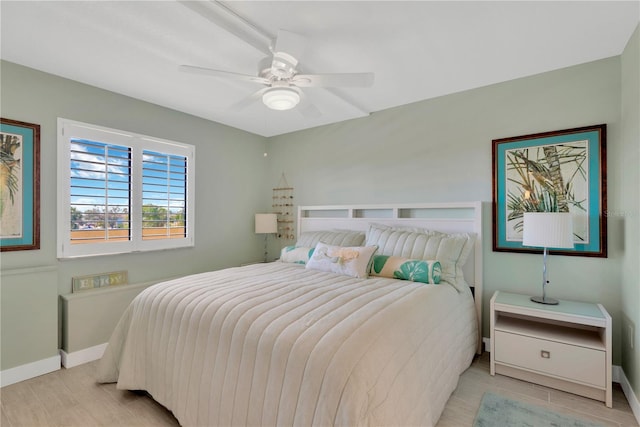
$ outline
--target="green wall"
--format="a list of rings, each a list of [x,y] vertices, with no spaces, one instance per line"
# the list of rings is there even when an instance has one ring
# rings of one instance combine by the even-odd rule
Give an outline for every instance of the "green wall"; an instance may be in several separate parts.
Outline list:
[[[53,346],[43,352],[42,345],[32,345],[32,351],[22,341],[36,343],[51,341],[50,325],[58,323],[58,296],[71,292],[72,276],[123,270],[128,270],[130,283],[143,283],[174,276],[220,268],[260,259],[262,255],[261,237],[253,233],[253,214],[264,209],[264,194],[271,190],[262,177],[266,176],[265,138],[209,121],[69,80],[3,61],[1,65],[1,115],[7,118],[41,125],[41,249],[33,251],[3,252],[1,259],[3,279],[0,290],[3,308],[9,306],[12,310],[2,310],[1,370],[57,355],[61,337],[57,337]],[[60,261],[56,260],[56,199],[57,187],[56,148],[57,116],[196,145],[196,228],[195,247],[183,249]],[[54,267],[53,280],[38,284],[47,289],[52,297],[45,299],[33,299],[30,293],[33,287],[23,287],[21,283],[42,282],[40,274],[31,276],[29,272],[43,267]],[[43,318],[39,313],[54,313],[55,318]],[[19,324],[20,334],[9,333]],[[20,318],[11,315],[20,312]],[[20,275],[9,273],[19,271]]]
[[[621,61],[622,91],[622,149],[619,153],[619,168],[614,168],[612,172],[617,171],[621,176],[621,209],[618,213],[624,224],[624,233],[623,238],[624,254],[622,262],[621,292],[622,330],[622,367],[636,395],[640,399],[640,200],[640,32],[639,25],[629,41],[622,55]],[[633,349],[630,342],[633,341]]]
[[[317,204],[462,201],[479,200],[484,201],[484,314],[484,336],[488,336],[488,301],[496,289],[535,294],[540,292],[542,257],[538,255],[492,252],[491,236],[492,164],[491,156],[493,139],[603,123],[608,125],[608,151],[615,158],[622,149],[620,115],[621,89],[620,56],[377,112],[368,117],[269,138],[270,181],[274,181],[284,171],[295,190],[298,205]],[[620,268],[623,255],[622,226],[619,217],[609,221],[609,257],[605,259],[559,256],[549,258],[550,296],[603,303],[614,319],[614,364],[620,364],[621,276]],[[618,210],[621,203],[620,176],[613,172],[609,177],[609,209]]]
[[[548,292],[555,297],[603,303],[614,319],[614,364],[622,365],[636,393],[640,396],[639,341],[639,207],[638,151],[640,147],[638,86],[639,38],[637,29],[623,55],[377,112],[366,117],[270,138],[263,138],[208,121],[2,61],[2,117],[42,124],[42,250],[2,254],[2,271],[55,267],[57,282],[46,285],[57,288],[56,295],[69,293],[71,276],[126,269],[131,283],[143,283],[177,275],[235,265],[261,257],[262,240],[252,232],[253,213],[268,208],[270,192],[284,171],[293,188],[296,205],[357,203],[432,202],[479,200],[484,201],[484,262],[485,302],[497,289],[531,294],[539,292],[542,256],[525,254],[497,253],[491,251],[491,202],[492,198],[491,139],[604,123],[608,124],[608,198],[609,222],[609,258],[550,256],[549,263],[551,285]],[[197,156],[197,225],[196,247],[191,249],[65,261],[55,259],[56,120],[58,116],[195,144]],[[1,292],[3,307],[15,300],[28,312],[51,311],[50,301],[29,307],[30,292],[16,287]],[[2,335],[2,370],[15,366],[15,357],[5,364],[5,355],[14,344]],[[630,351],[623,324],[635,324],[635,349]],[[31,339],[43,339],[48,333],[34,325],[26,334]],[[22,364],[50,356],[50,354],[22,354]],[[2,315],[3,331],[16,319]],[[488,306],[485,307],[484,336],[488,336]],[[272,242],[272,252],[284,242]]]

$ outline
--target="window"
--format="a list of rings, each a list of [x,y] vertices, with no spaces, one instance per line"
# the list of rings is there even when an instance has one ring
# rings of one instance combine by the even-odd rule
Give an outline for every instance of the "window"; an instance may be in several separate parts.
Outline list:
[[[194,146],[63,119],[58,119],[58,258],[64,258],[154,250],[193,246],[194,240]]]

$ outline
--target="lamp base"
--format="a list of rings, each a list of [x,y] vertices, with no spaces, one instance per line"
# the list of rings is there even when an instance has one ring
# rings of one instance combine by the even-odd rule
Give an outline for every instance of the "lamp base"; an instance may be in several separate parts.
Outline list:
[[[530,300],[534,302],[543,304],[552,305],[558,305],[559,301],[555,299],[551,298],[543,297],[531,297]]]

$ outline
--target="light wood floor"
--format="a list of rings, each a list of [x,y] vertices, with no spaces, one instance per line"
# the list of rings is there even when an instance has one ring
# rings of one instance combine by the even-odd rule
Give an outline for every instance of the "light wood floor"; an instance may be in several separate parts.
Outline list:
[[[472,426],[484,392],[489,391],[520,401],[548,408],[558,413],[564,413],[580,419],[597,422],[607,427],[637,427],[638,425],[620,386],[614,383],[613,392],[613,408],[608,408],[601,402],[553,389],[537,385],[500,375],[492,376],[489,373],[490,354],[486,352],[474,361],[473,364],[461,377],[458,385],[448,402],[436,427],[457,427]]]
[[[75,368],[61,370],[0,389],[1,413],[0,425],[4,427],[69,426],[178,426],[177,422],[171,413],[144,394],[116,390],[114,384],[99,385],[94,382],[95,361]],[[437,427],[471,427],[484,391],[490,391],[519,400],[546,407],[558,412],[567,413],[579,418],[595,421],[607,426],[625,427],[638,426],[627,402],[619,386],[614,387],[613,409],[609,409],[599,402],[502,376],[489,376],[489,354],[484,352],[462,376],[458,386],[448,402]]]

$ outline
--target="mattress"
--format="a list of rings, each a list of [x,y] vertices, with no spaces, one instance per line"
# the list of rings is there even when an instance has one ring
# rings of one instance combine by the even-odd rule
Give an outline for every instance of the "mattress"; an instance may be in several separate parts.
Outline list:
[[[311,426],[435,425],[462,372],[469,366],[476,348],[477,328],[473,299],[469,290],[459,291],[447,284],[431,285],[378,277],[362,279],[308,269],[301,265],[273,262],[197,274],[155,285],[139,294],[125,312],[112,335],[98,369],[98,382],[116,382],[119,389],[146,390],[153,398],[171,411],[183,426],[246,425]]]

